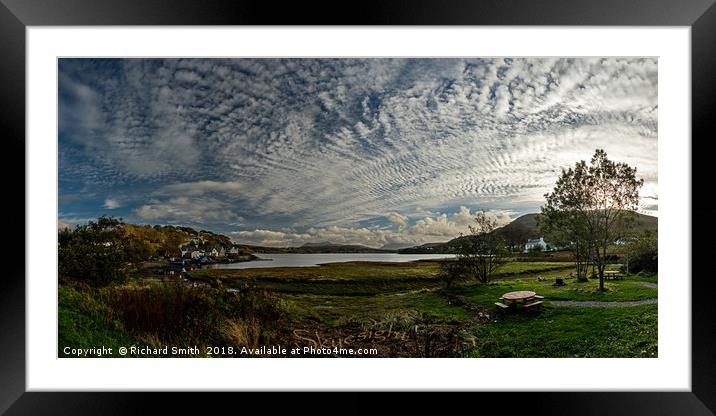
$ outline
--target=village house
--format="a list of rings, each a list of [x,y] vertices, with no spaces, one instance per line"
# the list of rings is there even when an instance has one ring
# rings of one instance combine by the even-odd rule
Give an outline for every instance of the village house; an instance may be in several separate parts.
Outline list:
[[[548,247],[547,243],[544,241],[543,237],[541,237],[537,239],[529,239],[525,245],[524,252],[527,253],[538,248],[537,247],[543,251],[546,251]]]
[[[196,251],[197,249],[198,248],[194,245],[187,245],[180,247],[181,252],[181,256],[185,258],[192,258],[192,252]]]

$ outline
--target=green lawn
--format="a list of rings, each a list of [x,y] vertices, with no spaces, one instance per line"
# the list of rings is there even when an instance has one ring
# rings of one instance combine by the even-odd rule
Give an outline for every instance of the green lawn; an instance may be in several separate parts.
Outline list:
[[[536,314],[524,315],[507,315],[503,320],[491,324],[475,326],[470,331],[475,340],[475,347],[465,355],[473,357],[657,357],[657,305],[644,305],[625,308],[545,308]]]
[[[595,301],[632,301],[656,298],[658,293],[657,289],[640,285],[631,280],[619,280],[605,282],[605,292],[599,291],[598,280],[591,279],[586,282],[579,282],[575,279],[569,278],[565,280],[566,286],[553,287],[554,280],[540,282],[535,278],[517,278],[515,279],[498,280],[487,284],[473,284],[456,288],[453,292],[469,296],[475,302],[486,305],[494,304],[505,292],[525,290],[533,291],[540,295],[545,297],[545,301],[556,300]]]

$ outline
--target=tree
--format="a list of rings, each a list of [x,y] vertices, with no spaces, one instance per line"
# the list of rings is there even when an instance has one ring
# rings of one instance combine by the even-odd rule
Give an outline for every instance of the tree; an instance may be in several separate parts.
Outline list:
[[[590,244],[586,225],[575,212],[558,210],[553,206],[548,205],[542,207],[542,214],[538,218],[538,224],[544,236],[555,245],[568,249],[572,254],[575,260],[577,279],[580,281],[588,281],[587,272],[593,257],[592,254],[592,245]]]
[[[626,245],[627,265],[627,272],[632,273],[637,273],[642,271],[650,273],[654,273],[658,272],[658,238],[657,233],[646,229],[642,234],[636,236],[628,241]]]
[[[124,232],[122,220],[104,216],[95,221],[90,221],[85,225],[78,225],[74,230],[64,229],[58,232],[58,273],[61,278],[83,281],[94,286],[105,286],[111,283],[124,281],[127,277],[129,262],[135,260],[135,248],[129,236]]]
[[[488,215],[483,212],[478,212],[475,217],[475,226],[469,226],[470,234],[459,238],[457,244],[457,261],[460,265],[462,271],[483,283],[489,282],[493,273],[506,259],[507,252],[504,241],[500,235],[495,231],[498,225],[497,220],[493,217]]]
[[[512,253],[519,252],[523,249],[526,241],[533,236],[534,232],[527,226],[521,223],[514,222],[502,228],[499,231],[509,249]]]
[[[544,195],[547,202],[541,213],[548,218],[553,215],[556,221],[564,225],[566,234],[575,233],[575,239],[571,243],[578,244],[581,236],[586,244],[586,252],[593,257],[599,276],[599,288],[604,291],[604,272],[608,256],[607,252],[610,245],[623,236],[634,219],[635,211],[638,207],[639,191],[643,184],[643,179],[636,179],[636,169],[624,163],[617,163],[608,159],[605,151],[597,148],[589,165],[584,161],[577,162],[574,168],[563,170],[552,193]]]

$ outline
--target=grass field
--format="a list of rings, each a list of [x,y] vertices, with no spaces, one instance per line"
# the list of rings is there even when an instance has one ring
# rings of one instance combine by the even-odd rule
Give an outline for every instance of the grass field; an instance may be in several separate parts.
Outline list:
[[[642,357],[650,358],[657,356],[657,305],[644,305],[625,308],[585,308],[581,307],[559,308],[546,308],[537,316],[507,316],[497,324],[476,326],[471,330],[477,346],[467,355],[474,357]]]
[[[227,287],[252,286],[270,288],[284,299],[292,325],[296,327],[308,326],[334,330],[357,324],[364,328],[385,329],[389,324],[407,328],[413,325],[456,327],[464,345],[452,355],[480,357],[654,357],[657,353],[657,304],[606,308],[552,306],[551,301],[620,302],[653,299],[658,298],[658,290],[639,283],[644,282],[656,283],[657,277],[629,276],[622,280],[607,281],[605,293],[598,290],[598,279],[580,283],[569,275],[574,271],[571,264],[562,262],[513,262],[503,265],[490,284],[469,283],[445,291],[435,277],[439,264],[436,260],[409,263],[337,263],[308,268],[292,268],[225,270],[203,270],[191,276],[200,280],[218,282]],[[504,293],[516,290],[532,290],[545,297],[545,304],[541,311],[529,314],[503,315],[495,311],[494,302]],[[566,286],[553,286],[556,277],[564,278]],[[455,297],[462,301],[451,302]]]
[[[439,261],[421,261],[408,263],[334,263],[316,267],[221,270],[196,270],[189,275],[192,280],[209,283],[215,288],[206,290],[198,297],[189,292],[139,280],[112,289],[93,289],[60,285],[59,300],[59,346],[89,347],[103,345],[115,347],[132,344],[159,346],[176,340],[197,343],[208,337],[211,343],[229,345],[248,342],[255,346],[268,341],[296,345],[306,342],[324,346],[350,344],[377,348],[378,356],[428,357],[435,356],[464,357],[657,357],[657,304],[603,307],[566,306],[560,301],[599,302],[650,301],[658,297],[657,277],[635,275],[606,283],[606,292],[598,291],[598,279],[580,283],[570,275],[574,270],[571,264],[562,262],[513,262],[504,264],[488,284],[468,283],[446,290],[436,278]],[[546,298],[541,310],[530,313],[499,313],[493,305],[503,293],[516,290],[531,290]],[[207,318],[191,317],[192,329],[183,335],[184,321],[193,313]],[[230,287],[240,291],[235,298],[224,296]],[[178,300],[185,302],[188,309],[172,309]],[[556,277],[564,279],[566,286],[553,286]],[[176,329],[165,330],[171,322]]]

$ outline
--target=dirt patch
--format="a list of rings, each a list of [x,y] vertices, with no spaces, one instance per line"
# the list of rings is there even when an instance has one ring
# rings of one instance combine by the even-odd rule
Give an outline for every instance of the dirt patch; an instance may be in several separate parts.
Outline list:
[[[466,296],[440,293],[448,304],[461,307],[470,312],[472,318],[461,322],[436,322],[424,316],[398,323],[387,321],[381,322],[377,321],[353,322],[337,326],[331,326],[318,322],[300,322],[286,328],[272,342],[285,348],[285,353],[277,354],[272,350],[270,356],[276,357],[308,358],[347,357],[392,357],[396,358],[441,357],[459,357],[466,351],[475,347],[475,340],[469,333],[468,329],[478,323],[487,323],[498,319],[495,313],[472,301]],[[269,356],[268,354],[258,355],[253,356]]]
[[[408,327],[400,327],[354,323],[336,327],[317,324],[311,325],[301,325],[287,332],[285,338],[290,347],[298,350],[299,354],[293,357],[458,357],[464,349],[471,346],[470,340],[465,337],[464,330],[469,326],[462,322],[453,324],[420,322]]]

